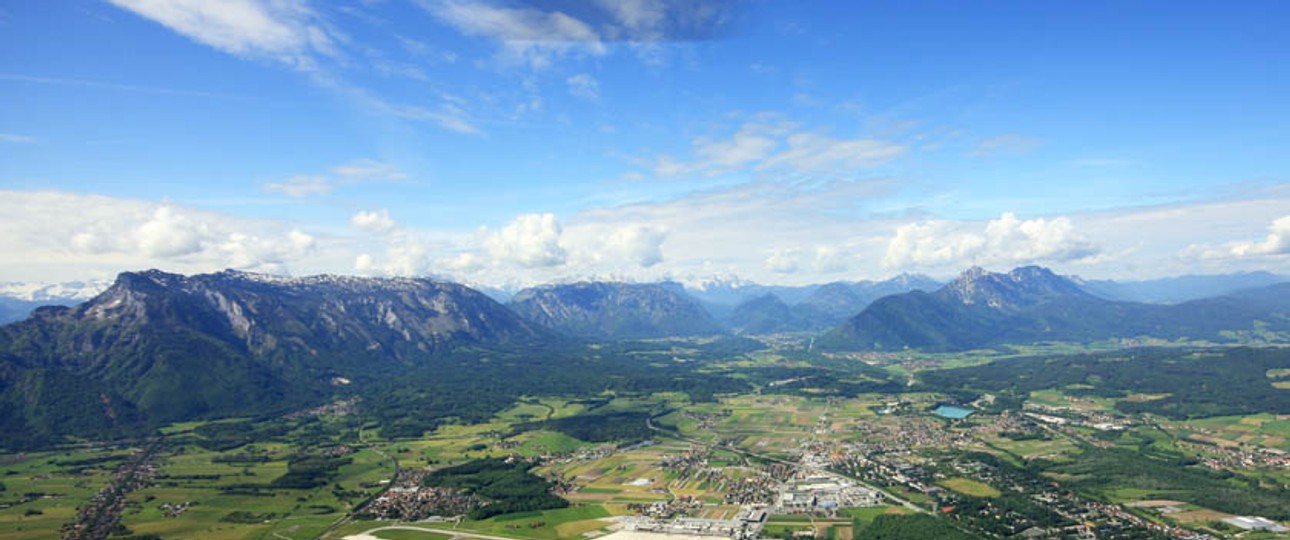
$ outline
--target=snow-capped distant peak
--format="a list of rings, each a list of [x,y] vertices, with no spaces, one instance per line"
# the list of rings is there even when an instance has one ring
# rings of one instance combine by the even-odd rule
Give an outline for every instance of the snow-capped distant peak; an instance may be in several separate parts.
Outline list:
[[[0,297],[6,297],[31,302],[80,302],[88,300],[105,290],[111,285],[111,281],[101,280],[89,280],[50,284],[46,283],[17,283],[13,282],[0,284]]]

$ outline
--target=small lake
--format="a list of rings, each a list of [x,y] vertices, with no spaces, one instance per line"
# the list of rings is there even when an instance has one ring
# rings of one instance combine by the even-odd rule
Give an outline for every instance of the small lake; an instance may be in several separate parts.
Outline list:
[[[945,418],[956,419],[962,419],[967,417],[973,413],[974,411],[970,409],[953,405],[942,404],[933,410],[934,413]]]

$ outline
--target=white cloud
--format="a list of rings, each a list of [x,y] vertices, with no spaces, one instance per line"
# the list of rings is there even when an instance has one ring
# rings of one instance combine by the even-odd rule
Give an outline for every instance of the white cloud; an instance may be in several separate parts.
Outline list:
[[[314,68],[318,55],[334,55],[336,38],[305,0],[108,0],[113,4],[161,24],[193,40],[234,55],[255,58],[269,58],[302,69]]]
[[[554,214],[527,214],[519,216],[499,231],[488,236],[485,242],[485,246],[489,254],[495,261],[514,264],[527,268],[559,266],[565,263],[567,255],[566,251],[560,244],[562,228]]]
[[[430,250],[428,244],[409,234],[402,234],[392,237],[387,247],[385,270],[387,274],[399,276],[410,276],[423,275],[430,270]]]
[[[813,269],[817,272],[826,274],[844,272],[849,269],[849,262],[847,258],[847,254],[842,250],[833,246],[817,246],[814,251],[813,264]]]
[[[1271,225],[1267,227],[1267,234],[1263,239],[1256,241],[1241,241],[1217,245],[1191,244],[1180,253],[1184,256],[1190,258],[1208,259],[1213,260],[1290,255],[1290,215],[1286,215],[1273,221]]]
[[[965,154],[974,157],[986,157],[1004,154],[1019,154],[1029,152],[1043,143],[1042,139],[1035,137],[1012,133],[979,139]]]
[[[692,142],[690,160],[680,160],[668,155],[661,155],[653,160],[652,167],[657,176],[669,177],[699,175],[710,177],[719,176],[738,171],[785,171],[797,173],[844,173],[886,165],[907,151],[904,146],[877,139],[865,138],[839,139],[817,132],[802,130],[796,124],[780,121],[768,121],[764,118],[744,123],[728,138],[697,137]]]
[[[1237,256],[1258,255],[1281,255],[1290,254],[1290,214],[1275,220],[1269,227],[1268,234],[1262,241],[1238,243],[1232,249],[1232,253]]]
[[[263,189],[268,192],[279,193],[293,197],[300,198],[309,196],[326,194],[332,191],[334,187],[332,182],[325,176],[296,175],[279,182],[270,182],[263,185]]]
[[[392,219],[387,209],[382,209],[371,211],[361,211],[350,217],[350,224],[354,227],[365,232],[380,234],[388,233],[394,230],[398,225],[396,221]]]
[[[262,187],[267,192],[278,193],[297,198],[327,194],[342,186],[366,182],[401,181],[407,178],[407,174],[394,165],[369,159],[358,159],[332,168],[331,175],[296,175],[281,181],[265,183]]]
[[[0,143],[28,144],[37,141],[33,137],[8,133],[0,133]]]
[[[661,176],[679,176],[691,174],[701,174],[707,176],[716,176],[729,173],[766,159],[780,144],[778,137],[785,131],[786,126],[750,122],[745,124],[730,138],[713,140],[705,137],[696,138],[692,142],[693,159],[689,161],[679,161],[665,155],[658,158],[654,168],[655,173]]]
[[[1020,220],[1012,213],[1004,213],[999,219],[990,221],[981,230],[971,224],[936,221],[912,223],[900,226],[889,244],[882,264],[887,268],[902,269],[933,268],[941,267],[962,268],[973,265],[1013,265],[1018,264],[1073,261],[1088,258],[1098,254],[1100,250],[1085,236],[1077,232],[1069,218],[1063,217]]]
[[[770,271],[780,274],[793,274],[802,273],[819,276],[844,272],[850,268],[850,263],[846,251],[835,246],[827,245],[818,245],[811,249],[793,248],[779,249],[772,252],[763,262],[764,266]]]
[[[527,64],[536,69],[547,68],[556,57],[572,54],[604,55],[607,50],[600,40],[599,34],[585,23],[561,12],[549,12],[523,7],[504,7],[466,0],[424,0],[421,4],[437,18],[465,34],[496,40],[502,44],[506,61]]]
[[[627,225],[616,229],[609,237],[606,242],[607,249],[621,258],[641,267],[648,268],[663,262],[662,245],[668,235],[662,228],[645,225]]]
[[[535,69],[545,69],[558,59],[568,57],[601,56],[608,54],[612,43],[624,43],[645,63],[655,65],[665,64],[666,42],[708,39],[717,34],[729,19],[729,3],[716,0],[595,0],[591,2],[546,4],[562,10],[510,6],[476,0],[419,0],[421,6],[442,21],[463,33],[496,41],[501,45],[501,61],[512,64],[523,64]]]
[[[569,77],[566,81],[569,93],[576,97],[594,101],[599,99],[600,93],[599,82],[593,77],[585,73],[582,73]]]
[[[596,4],[609,11],[622,26],[638,35],[656,33],[666,21],[667,11],[667,6],[665,2],[658,0],[595,0]]]
[[[406,179],[408,174],[393,165],[369,159],[359,159],[334,167],[331,171],[338,177],[351,181],[375,180],[398,181]]]
[[[306,260],[314,264],[321,244],[314,236],[288,224],[270,220],[249,219],[167,203],[49,191],[35,192],[11,191],[0,194],[0,269],[25,280],[54,280],[56,275],[72,279],[115,274],[120,271],[156,267],[185,272],[205,272],[228,268],[279,271]],[[42,275],[23,275],[24,269],[34,269]]]
[[[774,252],[765,259],[765,266],[773,272],[783,274],[797,273],[799,266],[798,259],[800,254],[795,250],[789,250],[779,250]]]
[[[367,253],[361,253],[355,257],[354,269],[359,273],[366,275],[370,274],[375,268],[375,262],[373,257]]]
[[[209,242],[213,236],[205,224],[191,219],[169,206],[160,206],[154,213],[151,219],[140,225],[135,231],[137,245],[144,256],[155,258],[170,258],[195,253],[203,249],[203,242]]]
[[[393,103],[364,88],[347,82],[339,74],[356,66],[339,51],[341,46],[350,44],[349,37],[333,28],[320,12],[312,8],[308,0],[109,0],[113,4],[161,24],[190,39],[238,57],[278,61],[308,74],[311,82],[348,98],[358,106],[380,114],[420,122],[430,122],[457,133],[476,134],[482,133],[462,104],[443,101],[436,105]],[[388,51],[364,44],[352,47],[365,56],[367,67],[375,72],[421,80],[429,76],[417,65],[387,60]],[[427,51],[422,43],[395,36],[400,46],[407,54],[424,56]],[[90,83],[97,86],[166,93],[177,93],[170,90]],[[445,53],[441,59],[446,62],[455,62],[455,54]],[[186,94],[209,95],[204,93],[180,92]]]
[[[410,120],[430,122],[450,131],[465,134],[476,135],[484,133],[474,122],[467,111],[457,104],[446,102],[434,109],[412,105],[398,105],[381,103],[381,107],[398,117]]]
[[[800,172],[818,172],[834,170],[850,170],[877,167],[886,164],[905,153],[906,147],[875,139],[864,138],[848,139],[837,139],[819,133],[801,132],[790,135],[786,140],[787,148],[762,162],[757,168],[765,170],[782,166]]]

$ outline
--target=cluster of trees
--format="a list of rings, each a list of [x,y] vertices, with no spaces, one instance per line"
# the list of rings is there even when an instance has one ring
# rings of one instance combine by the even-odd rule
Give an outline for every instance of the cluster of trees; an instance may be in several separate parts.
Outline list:
[[[193,443],[205,449],[220,452],[234,449],[258,441],[263,441],[286,435],[294,429],[295,423],[281,419],[268,419],[258,420],[249,419],[236,421],[218,422],[211,422],[200,425],[193,430],[194,434],[198,436],[192,439]]]
[[[650,414],[643,412],[612,412],[614,413],[582,415],[523,424],[515,428],[520,432],[536,429],[547,429],[560,432],[575,438],[589,442],[608,442],[615,441],[628,444],[644,440],[652,436],[647,424]]]
[[[515,460],[509,463],[503,458],[489,458],[472,461],[461,465],[438,470],[426,477],[425,486],[456,489],[485,499],[489,503],[468,512],[467,517],[478,520],[504,514],[562,508],[569,506],[567,501],[549,492],[555,484],[529,472],[534,465],[522,460]]]
[[[1207,508],[1239,515],[1257,515],[1279,520],[1290,519],[1290,489],[1261,487],[1257,481],[1243,479],[1229,472],[1214,471],[1198,466],[1182,457],[1173,460],[1155,459],[1137,451],[1118,448],[1087,448],[1077,460],[1049,466],[1051,471],[1074,476],[1070,486],[1082,491],[1109,492],[1116,489],[1131,488],[1151,491],[1173,499],[1189,502]]]
[[[858,540],[974,540],[978,538],[959,529],[947,521],[924,514],[899,515],[893,514],[882,514],[866,525],[857,519],[853,528],[853,539]]]
[[[1173,418],[1188,418],[1268,412],[1281,414],[1290,413],[1290,393],[1273,387],[1266,374],[1269,370],[1290,367],[1290,349],[1278,348],[1261,349],[1235,348],[1217,351],[1148,350],[1101,354],[1089,354],[1044,358],[1017,358],[964,368],[930,371],[921,374],[923,382],[934,389],[953,393],[967,391],[999,393],[1020,399],[1035,390],[1056,389],[1114,398],[1136,393],[1167,395],[1160,399],[1118,402],[1116,408],[1128,413],[1149,412]]]
[[[260,524],[277,516],[273,513],[256,513],[248,511],[241,510],[230,513],[220,518],[221,522],[241,524]]]
[[[340,467],[352,463],[352,458],[346,457],[314,455],[305,454],[297,456],[288,461],[288,472],[273,480],[269,486],[276,488],[297,489],[312,489],[327,485],[335,475]]]
[[[712,401],[715,394],[748,391],[749,383],[727,374],[700,371],[704,363],[648,363],[615,354],[605,348],[593,352],[583,349],[553,349],[533,349],[525,353],[463,353],[441,360],[434,369],[418,370],[359,389],[364,395],[363,410],[380,422],[382,436],[390,438],[418,437],[444,423],[457,422],[484,422],[537,389],[548,395],[592,396],[611,391],[620,394],[648,394],[656,392],[684,392],[694,401]]]

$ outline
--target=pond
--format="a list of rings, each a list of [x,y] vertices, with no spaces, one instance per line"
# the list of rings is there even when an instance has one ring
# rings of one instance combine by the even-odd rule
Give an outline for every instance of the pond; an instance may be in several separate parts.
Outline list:
[[[974,411],[970,409],[953,405],[941,404],[933,410],[934,413],[945,418],[956,419],[962,419],[967,417],[973,413]]]

